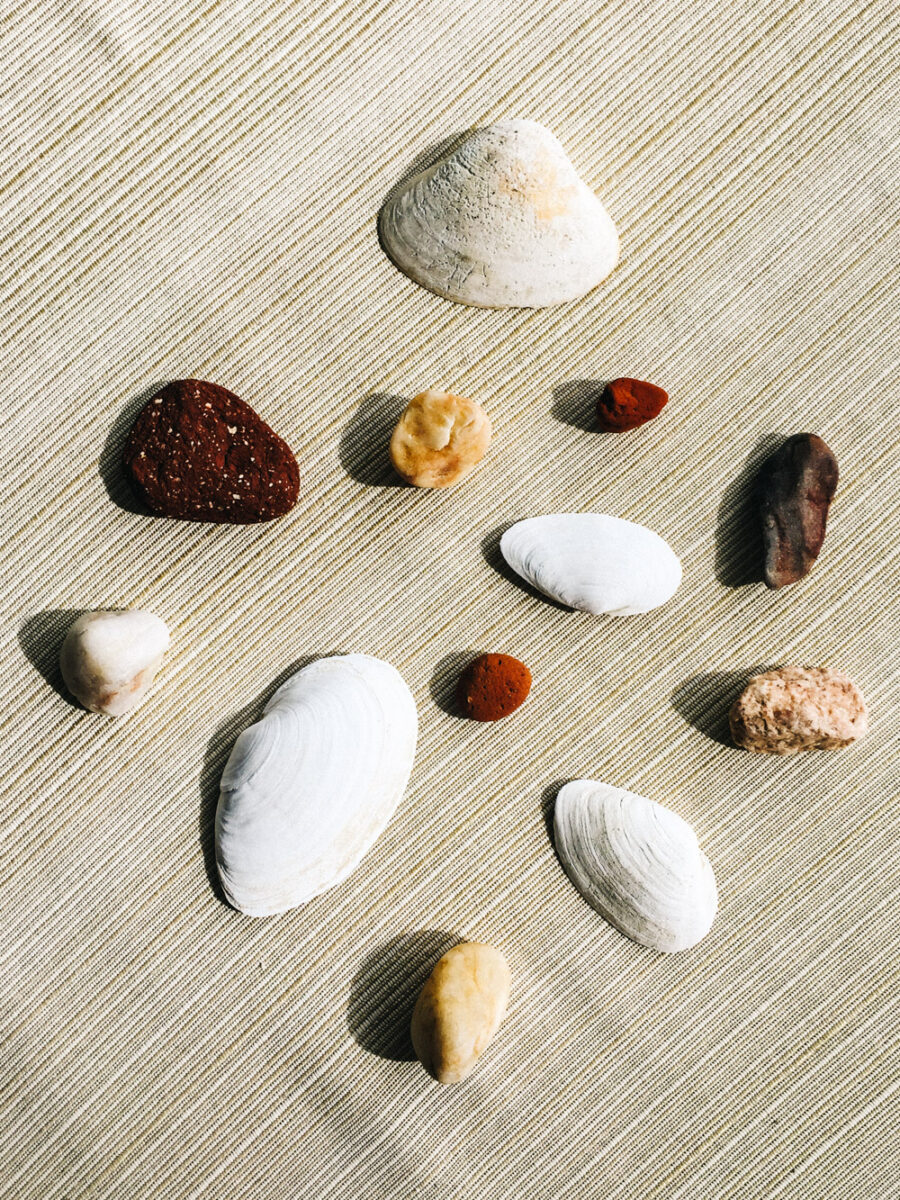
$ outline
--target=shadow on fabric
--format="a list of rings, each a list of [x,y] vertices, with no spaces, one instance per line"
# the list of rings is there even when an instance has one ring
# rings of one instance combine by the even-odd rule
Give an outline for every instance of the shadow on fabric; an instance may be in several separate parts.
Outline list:
[[[600,433],[597,422],[597,403],[605,388],[608,381],[598,380],[575,379],[555,386],[552,391],[551,415],[560,422],[588,432]]]
[[[671,706],[700,732],[714,741],[735,749],[730,733],[728,714],[731,705],[752,677],[774,668],[770,665],[758,665],[742,670],[698,673],[683,682],[671,693]]]
[[[60,649],[70,626],[90,609],[48,609],[29,616],[21,625],[17,634],[18,642],[25,656],[50,687],[69,705],[79,710],[83,708],[64,684],[59,664]]]
[[[735,588],[763,582],[763,547],[762,532],[758,511],[757,479],[762,464],[784,440],[782,435],[770,434],[760,438],[738,474],[724,490],[717,512],[715,571],[718,581],[726,587]]]
[[[503,578],[528,595],[555,609],[565,612],[573,612],[574,610],[539,591],[514,571],[504,558],[500,548],[500,542],[503,535],[516,521],[508,521],[488,532],[481,540],[481,553],[486,563]]]
[[[199,779],[200,802],[198,827],[199,841],[208,880],[215,895],[223,903],[227,903],[218,876],[215,853],[215,819],[221,776],[236,739],[243,730],[260,719],[266,704],[276,690],[294,674],[327,654],[302,656],[279,674],[275,680],[254,699],[218,725],[207,745]]]
[[[464,668],[484,651],[473,649],[447,654],[439,660],[432,674],[429,684],[429,690],[432,698],[437,707],[450,716],[463,720],[469,720],[460,709],[457,698],[459,680]]]
[[[139,412],[150,399],[158,394],[170,381],[162,380],[147,387],[124,403],[112,422],[99,457],[98,470],[109,498],[123,510],[143,516],[155,516],[136,496],[127,479],[122,461],[122,457],[125,443]]]
[[[408,486],[394,469],[390,459],[389,450],[392,433],[408,403],[405,398],[389,394],[375,393],[364,398],[341,434],[339,446],[339,460],[344,470],[352,479],[367,486],[384,488],[393,487],[403,488]]]
[[[346,1021],[354,1040],[364,1049],[373,1055],[398,1061],[412,1061],[416,1058],[410,1036],[410,1021],[418,995],[439,958],[464,938],[442,930],[421,930],[396,936],[367,956],[353,978],[347,1006]]]

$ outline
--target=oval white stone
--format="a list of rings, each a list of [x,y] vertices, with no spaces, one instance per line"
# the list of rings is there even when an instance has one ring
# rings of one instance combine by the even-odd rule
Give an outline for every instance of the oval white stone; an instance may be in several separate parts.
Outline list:
[[[478,129],[444,159],[412,178],[382,207],[379,224],[382,245],[399,269],[420,285],[444,297],[468,305],[492,307],[542,307],[576,299],[598,285],[615,267],[620,249],[616,228],[601,202],[579,176],[558,139],[549,129],[531,120],[518,119]]]
[[[273,694],[260,721],[244,730],[237,739],[222,776],[215,831],[217,865],[225,896],[234,907],[251,916],[273,915],[299,905],[346,879],[381,833],[403,795],[413,763],[417,734],[417,711],[411,692],[394,666],[370,656],[353,654],[320,659],[296,673]]]
[[[138,706],[151,686],[170,642],[167,626],[159,617],[145,610],[131,609],[88,612],[78,618],[68,630],[60,651],[60,668],[66,686],[88,710],[119,717]]]
[[[538,590],[565,605],[595,614],[630,615],[645,613],[665,603],[676,591],[683,575],[680,560],[661,536],[641,525],[604,514],[576,513],[540,516],[517,522],[503,534],[499,548],[512,569]]]
[[[710,929],[717,911],[717,889],[711,864],[700,849],[695,832],[689,824],[671,810],[643,796],[593,780],[576,780],[559,789],[554,812],[555,846],[569,878],[588,903],[621,932],[638,943],[669,954],[690,948],[702,939]]]

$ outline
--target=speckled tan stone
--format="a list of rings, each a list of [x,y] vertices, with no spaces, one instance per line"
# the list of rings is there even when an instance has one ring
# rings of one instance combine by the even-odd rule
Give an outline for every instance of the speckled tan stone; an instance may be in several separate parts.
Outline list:
[[[463,943],[453,948],[441,957],[419,995],[411,1020],[411,1036],[414,1049],[422,1065],[441,1083],[458,1083],[469,1075],[499,1026],[505,1013],[509,995],[510,973],[506,957],[491,945],[476,943]]]
[[[431,488],[447,487],[466,476],[484,456],[490,441],[492,432],[491,422],[482,408],[476,401],[449,393],[430,390],[418,395],[411,400],[395,428],[390,445],[390,456],[395,469],[406,481],[418,487]]]
[[[841,748],[864,736],[868,729],[868,715],[864,699],[859,689],[845,673],[828,668],[808,668],[789,666],[764,673],[751,679],[731,708],[729,719],[732,735],[737,745],[751,751],[781,754],[792,754],[803,750]]]

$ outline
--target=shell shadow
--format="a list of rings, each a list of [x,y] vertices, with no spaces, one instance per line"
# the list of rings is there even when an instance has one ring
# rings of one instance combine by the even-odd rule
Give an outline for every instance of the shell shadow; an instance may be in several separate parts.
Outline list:
[[[551,415],[560,422],[588,432],[600,433],[597,422],[597,403],[608,381],[598,380],[576,379],[559,384],[552,389]]]
[[[553,782],[545,787],[541,795],[541,810],[548,840],[557,856],[554,833],[554,815],[556,799],[561,788],[571,781],[571,776]]]
[[[143,516],[156,516],[136,496],[127,479],[122,462],[122,456],[125,442],[139,412],[150,399],[159,393],[170,380],[162,380],[150,385],[124,403],[116,415],[108,432],[99,458],[98,469],[108,496],[117,506],[126,511]]]
[[[446,655],[439,660],[429,681],[429,693],[437,707],[447,714],[460,720],[468,720],[460,710],[457,700],[457,689],[460,675],[467,664],[484,651],[475,649],[455,652]]]
[[[394,470],[389,455],[389,446],[393,431],[407,405],[407,400],[402,397],[384,393],[374,393],[363,399],[341,434],[339,446],[339,459],[344,470],[355,481],[374,487],[409,487]]]
[[[265,705],[273,693],[296,672],[327,654],[302,656],[285,669],[254,699],[219,724],[207,744],[199,780],[200,801],[198,827],[199,843],[208,880],[215,895],[223,904],[227,904],[219,879],[216,863],[214,828],[221,776],[236,739],[243,730],[260,719]]]
[[[90,609],[48,609],[29,616],[23,621],[17,633],[18,641],[24,655],[49,686],[70,706],[83,711],[82,707],[65,686],[59,666],[59,656],[62,643],[70,626]]]
[[[700,732],[714,741],[734,749],[734,743],[730,735],[728,712],[733,702],[752,677],[766,671],[773,669],[772,665],[762,664],[742,670],[699,673],[682,682],[671,694],[671,706]]]
[[[353,977],[346,1012],[347,1026],[356,1043],[373,1055],[397,1061],[414,1061],[416,1057],[410,1037],[410,1020],[419,993],[439,958],[463,939],[458,935],[441,930],[421,930],[396,936],[367,956]]]
[[[717,512],[715,560],[715,573],[719,582],[726,587],[735,588],[763,582],[763,549],[762,530],[757,510],[758,506],[757,480],[763,463],[784,440],[783,435],[769,434],[758,440],[739,473],[724,490]]]
[[[544,604],[563,612],[572,613],[574,610],[562,604],[533,587],[513,570],[506,561],[500,549],[500,542],[503,535],[516,521],[507,521],[484,535],[481,541],[481,553],[486,563],[503,578],[531,597],[539,600]]]

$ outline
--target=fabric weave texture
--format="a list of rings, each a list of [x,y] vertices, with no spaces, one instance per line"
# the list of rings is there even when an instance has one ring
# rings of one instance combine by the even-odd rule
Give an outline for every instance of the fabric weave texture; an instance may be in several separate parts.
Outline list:
[[[3,458],[0,888],[0,1194],[3,1200],[380,1198],[384,1200],[741,1200],[759,1197],[897,1199],[900,1170],[898,643],[898,12],[890,1],[536,0],[8,0],[0,13],[0,187]],[[234,740],[288,674],[320,655],[356,650],[397,666],[417,698],[421,734],[409,790],[387,830],[348,882],[284,917],[252,921],[226,907],[216,888],[211,840],[218,779]],[[578,303],[541,311],[463,309],[416,288],[381,253],[375,216],[389,191],[470,129],[520,115],[548,124],[619,226],[623,254],[610,279]],[[556,790],[576,777],[594,777],[664,802],[693,824],[717,874],[722,908],[710,934],[694,951],[662,957],[629,942],[586,906],[562,873],[548,832]],[[139,406],[169,379],[206,378],[242,396],[297,452],[301,500],[284,520],[228,528],[161,520],[139,513],[119,470],[122,444]],[[520,586],[498,557],[500,533],[523,516],[578,510],[607,512],[654,528],[683,558],[683,586],[662,610],[616,621],[562,610]],[[725,712],[750,673],[790,662],[847,670],[871,706],[871,734],[849,750],[783,759],[743,753],[728,743]],[[406,1026],[416,993],[441,952],[463,937],[499,946],[513,970],[509,1014],[473,1076],[458,1088],[440,1088],[413,1059]],[[773,594],[756,578],[747,497],[758,464],[789,433],[815,431],[833,448],[842,471],[822,555],[805,581]],[[67,698],[55,663],[62,634],[82,610],[145,606],[169,623],[173,648],[145,705],[121,722],[85,714]],[[432,493],[401,486],[386,457],[389,434],[406,400],[430,386],[479,399],[496,429],[487,458],[459,487]],[[525,706],[489,726],[455,717],[451,702],[461,666],[485,650],[521,658],[535,678]],[[597,433],[591,412],[604,380],[647,378],[672,397],[658,419],[627,435]]]

